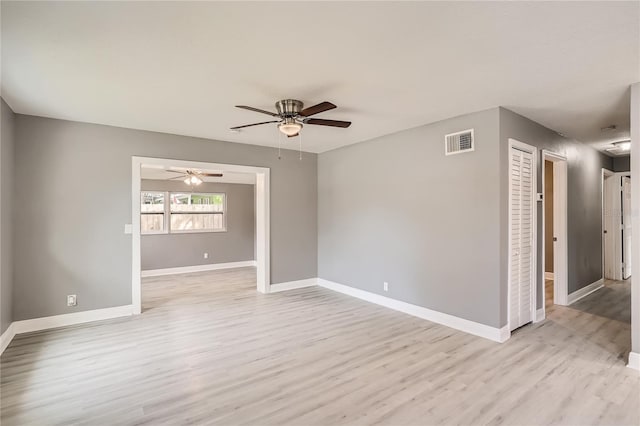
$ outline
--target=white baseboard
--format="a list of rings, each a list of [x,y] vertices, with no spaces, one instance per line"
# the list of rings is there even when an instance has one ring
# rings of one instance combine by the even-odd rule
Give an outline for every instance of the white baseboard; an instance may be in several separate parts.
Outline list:
[[[552,272],[545,272],[544,275],[546,280],[553,280],[554,278],[554,273]]]
[[[567,299],[568,305],[570,305],[585,297],[598,290],[604,287],[604,279],[599,279],[599,280],[584,287],[569,294]]]
[[[0,337],[0,355],[1,355],[10,343],[16,334],[15,331],[14,323],[11,323],[5,331]]]
[[[258,264],[254,259],[249,261],[244,261],[224,263],[210,264],[179,267],[159,269],[141,271],[141,277],[150,277],[168,275],[181,274],[226,269],[246,267],[254,267]]]
[[[640,371],[640,353],[634,352],[630,352],[627,367]]]
[[[32,319],[17,321],[12,322],[15,334],[18,334],[60,327],[120,317],[129,316],[133,314],[133,305],[126,305],[116,307],[85,311]]]
[[[487,337],[478,335],[478,336],[487,338],[487,339],[495,341],[499,343],[503,343],[510,339],[511,335],[511,331],[509,329],[509,325],[507,325],[503,327],[499,329],[498,329],[491,327],[489,327],[493,330],[498,330],[499,332],[498,338],[497,340],[491,337]],[[491,331],[491,335],[495,335],[493,331]],[[489,326],[482,325],[484,324],[478,324],[487,327]],[[465,329],[460,331],[465,331],[466,333]],[[469,333],[472,334],[474,333]]]
[[[510,338],[510,332],[507,326],[500,328],[493,327],[447,314],[387,297],[323,279],[319,278],[316,283],[322,287],[354,297],[395,310],[458,330],[494,341],[502,343]]]
[[[536,311],[535,321],[533,322],[539,322],[545,319],[545,310],[542,308]]]
[[[0,354],[2,354],[6,348],[17,334],[25,333],[66,326],[127,316],[133,315],[133,305],[125,305],[116,307],[85,311],[32,319],[16,321],[12,322],[5,332],[0,337]]]
[[[311,279],[306,279],[294,281],[272,284],[270,287],[269,293],[274,293],[289,290],[301,288],[309,287],[317,285],[317,278],[309,278]]]

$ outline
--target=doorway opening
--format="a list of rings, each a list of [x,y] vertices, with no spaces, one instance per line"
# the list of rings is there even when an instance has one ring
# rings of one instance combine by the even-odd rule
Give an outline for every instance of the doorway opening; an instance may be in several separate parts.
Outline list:
[[[544,232],[545,247],[544,258],[545,256],[544,265],[545,265],[544,274],[545,310],[549,309],[553,303],[554,285],[554,243],[555,239],[554,234],[553,207],[554,209],[553,196],[554,192],[553,187],[553,162],[546,159],[544,161],[544,168],[545,172],[543,177],[544,181],[544,190],[543,197],[545,201],[544,212],[543,211],[545,221]]]
[[[132,301],[134,314],[142,313],[142,276],[155,276],[186,272],[195,272],[246,266],[255,266],[256,290],[262,293],[270,292],[269,250],[269,168],[141,157],[132,157]],[[231,232],[229,227],[233,224],[234,228],[245,226],[244,232],[234,240],[236,255],[247,259],[229,259],[229,253],[219,253],[218,249],[230,243]],[[224,240],[213,244],[210,238],[198,238],[205,233],[216,234]],[[159,241],[142,241],[153,237],[169,237]],[[164,249],[160,246],[169,242],[178,243]],[[145,259],[142,255],[143,242],[145,246]],[[238,217],[244,224],[236,223]]]
[[[542,154],[542,232],[542,269],[544,274],[542,282],[542,305],[538,310],[536,315],[538,321],[545,318],[547,309],[551,308],[554,304],[568,306],[568,249],[567,242],[568,238],[567,231],[567,157],[543,149]]]
[[[631,242],[632,238],[631,215],[631,179],[629,171],[616,173],[603,168],[602,173],[602,213],[603,221],[602,225],[603,239],[603,278],[620,281],[630,279],[632,271],[632,251]]]

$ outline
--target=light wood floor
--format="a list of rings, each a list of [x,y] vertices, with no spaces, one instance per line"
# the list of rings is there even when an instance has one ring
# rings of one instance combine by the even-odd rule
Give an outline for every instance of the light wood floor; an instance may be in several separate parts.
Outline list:
[[[243,269],[144,279],[144,315],[17,336],[1,357],[1,425],[85,424],[90,425],[154,424],[282,424],[305,425],[361,424],[416,425],[439,424],[577,424],[640,425],[640,375],[625,367],[624,358],[629,347],[628,283],[612,283],[570,308],[553,307],[546,321],[519,329],[506,344],[498,344],[320,288],[310,288],[269,295],[256,294],[254,269]]]

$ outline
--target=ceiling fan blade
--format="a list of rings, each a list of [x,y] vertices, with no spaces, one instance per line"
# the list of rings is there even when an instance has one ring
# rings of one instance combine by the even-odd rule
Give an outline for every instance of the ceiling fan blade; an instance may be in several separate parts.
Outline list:
[[[171,180],[184,179],[188,176],[184,175],[182,176],[178,176],[171,178],[170,178],[166,180]]]
[[[326,101],[304,109],[298,114],[301,116],[307,117],[326,111],[336,108],[336,105]]]
[[[223,177],[223,174],[221,173],[199,173],[200,176],[209,177]]]
[[[280,116],[276,113],[260,109],[248,106],[242,105],[236,105],[237,108],[245,109],[248,110],[265,114],[270,115],[276,117]]]
[[[327,126],[336,127],[346,128],[350,126],[352,122],[335,120],[319,119],[310,118],[303,120],[303,123],[307,124]]]
[[[270,121],[255,123],[251,124],[232,127],[229,129],[234,130],[249,127],[254,126],[272,123],[277,123],[281,121],[279,120],[273,120],[275,121]]]

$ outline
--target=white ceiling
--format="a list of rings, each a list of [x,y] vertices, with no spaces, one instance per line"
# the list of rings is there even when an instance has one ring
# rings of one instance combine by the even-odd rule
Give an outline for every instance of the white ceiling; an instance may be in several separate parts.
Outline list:
[[[255,174],[229,172],[225,172],[218,170],[188,169],[200,173],[222,173],[223,177],[214,177],[202,176],[203,182],[221,183],[255,184]],[[187,176],[172,172],[162,167],[147,165],[142,165],[141,170],[141,179],[164,180],[176,180],[180,183]],[[187,168],[171,167],[168,169],[177,172],[186,172]]]
[[[479,2],[473,3],[399,2],[189,2],[2,2],[2,95],[15,112],[261,145],[277,146],[278,133],[273,125],[256,127],[232,134],[228,127],[268,120],[269,116],[234,108],[237,103],[272,110],[276,99],[297,98],[308,106],[327,99],[340,107],[317,117],[354,121],[348,130],[307,125],[303,132],[303,150],[320,152],[465,113],[500,106],[507,107],[570,137],[602,147],[604,142],[629,135],[629,85],[640,80],[640,2]],[[619,129],[602,134],[600,129],[615,123]],[[283,143],[297,147],[298,140],[291,139]]]

